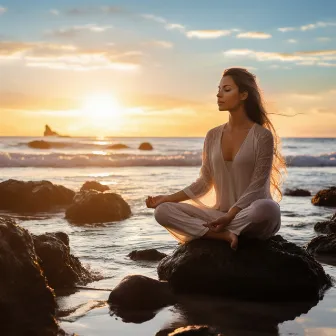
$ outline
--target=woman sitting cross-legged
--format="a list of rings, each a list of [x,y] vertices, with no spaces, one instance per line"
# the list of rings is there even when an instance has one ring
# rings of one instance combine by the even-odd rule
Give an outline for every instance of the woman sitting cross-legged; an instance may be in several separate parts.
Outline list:
[[[218,88],[217,99],[219,111],[229,111],[229,121],[208,131],[204,141],[200,174],[195,182],[176,193],[169,195],[148,196],[146,203],[147,207],[155,209],[154,215],[157,222],[167,229],[172,235],[182,243],[201,237],[228,241],[233,249],[238,248],[238,235],[244,235],[252,238],[266,239],[278,232],[281,224],[280,206],[271,196],[277,192],[281,198],[280,181],[280,168],[286,169],[285,161],[278,150],[278,138],[261,100],[261,95],[254,75],[242,68],[229,68],[224,72]]]

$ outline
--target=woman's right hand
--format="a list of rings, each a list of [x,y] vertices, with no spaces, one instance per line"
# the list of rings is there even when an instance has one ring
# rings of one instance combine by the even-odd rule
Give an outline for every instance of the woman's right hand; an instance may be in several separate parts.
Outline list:
[[[162,195],[158,195],[158,196],[151,197],[153,196],[148,196],[146,200],[146,206],[149,208],[155,208],[160,204],[169,201],[167,196]]]

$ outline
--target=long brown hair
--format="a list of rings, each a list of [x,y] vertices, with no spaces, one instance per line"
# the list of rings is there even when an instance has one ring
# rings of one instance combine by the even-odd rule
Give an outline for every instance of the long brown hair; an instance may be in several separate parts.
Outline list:
[[[238,88],[240,93],[247,91],[249,96],[245,99],[244,104],[247,115],[250,120],[268,129],[272,132],[274,140],[274,152],[271,175],[271,191],[276,200],[281,201],[282,197],[281,185],[284,181],[284,176],[287,172],[286,162],[280,151],[280,146],[281,142],[279,137],[278,137],[274,127],[268,117],[268,114],[265,108],[265,104],[260,90],[256,81],[256,76],[251,73],[247,70],[243,68],[229,68],[224,71],[223,76],[231,76]],[[283,172],[280,172],[282,168]]]

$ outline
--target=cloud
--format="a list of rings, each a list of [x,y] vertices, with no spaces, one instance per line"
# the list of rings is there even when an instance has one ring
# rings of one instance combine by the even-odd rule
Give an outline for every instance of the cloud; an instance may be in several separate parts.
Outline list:
[[[201,39],[211,39],[218,38],[223,36],[227,36],[231,34],[231,31],[227,30],[192,30],[186,32],[186,36],[189,38],[193,38],[193,37]]]
[[[60,14],[60,11],[56,9],[50,9],[50,11],[49,12],[54,15],[57,16],[61,15]]]
[[[142,52],[134,50],[130,50],[126,51],[108,48],[106,49],[89,49],[81,48],[71,45],[52,44],[43,42],[0,42],[0,60],[5,61],[21,60],[27,67],[40,67],[52,69],[61,69],[83,71],[101,69],[106,69],[126,71],[133,71],[138,69],[142,66],[140,60]]]
[[[267,39],[273,37],[269,34],[268,34],[261,32],[244,32],[246,33],[241,33],[236,36],[238,38],[242,38],[259,39]]]
[[[7,12],[8,9],[4,7],[1,7],[0,5],[0,15],[1,15],[6,12]]]
[[[160,40],[151,40],[153,41],[144,42],[143,44],[147,46],[157,46],[165,49],[169,49],[173,48],[173,43],[168,41]]]
[[[288,39],[287,42],[292,43],[297,43],[297,40],[295,39]]]
[[[329,66],[334,66],[333,63],[328,63],[324,61],[329,60],[333,60],[336,54],[336,50],[326,50],[306,51],[289,53],[271,52],[258,51],[247,49],[229,49],[231,50],[224,51],[223,54],[228,57],[246,57],[255,59],[259,61],[270,61],[293,62],[298,62],[299,65],[306,65]],[[303,63],[308,62],[310,63]]]
[[[104,32],[107,30],[112,28],[112,26],[100,26],[96,24],[87,24],[85,25],[68,27],[64,28],[62,28],[50,31],[47,32],[46,35],[51,37],[72,38],[83,32],[87,32],[100,33]]]
[[[317,38],[315,39],[321,42],[331,41],[331,38],[329,37],[319,37]]]
[[[305,31],[320,28],[324,28],[330,26],[336,26],[336,22],[327,22],[319,21],[319,22],[307,24],[308,25],[303,25],[299,27],[288,27],[278,28],[278,31],[285,32],[297,30]]]
[[[316,94],[306,94],[298,93],[294,93],[289,95],[291,96],[289,97],[293,97],[291,98],[307,101],[311,101],[320,100],[323,98],[320,95]]]
[[[178,30],[182,32],[185,31],[185,26],[182,25],[177,23],[167,23],[169,24],[165,24],[167,25],[165,26],[167,30]]]

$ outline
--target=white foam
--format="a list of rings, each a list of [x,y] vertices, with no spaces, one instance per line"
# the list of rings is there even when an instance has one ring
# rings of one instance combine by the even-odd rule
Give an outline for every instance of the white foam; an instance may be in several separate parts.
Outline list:
[[[185,152],[178,155],[144,155],[122,154],[99,155],[97,154],[61,154],[57,153],[41,154],[32,154],[14,153],[0,152],[0,167],[65,167],[69,168],[74,167],[118,167],[141,166],[201,166],[201,152]],[[332,167],[336,167],[336,152],[314,156],[303,155],[295,156],[287,156],[286,159],[288,166],[303,167],[319,167],[323,166]]]

